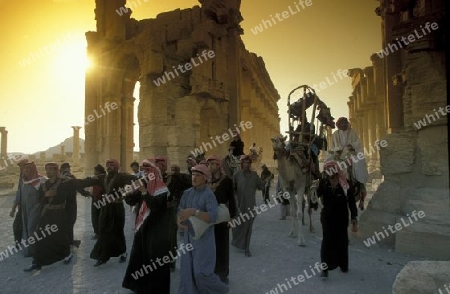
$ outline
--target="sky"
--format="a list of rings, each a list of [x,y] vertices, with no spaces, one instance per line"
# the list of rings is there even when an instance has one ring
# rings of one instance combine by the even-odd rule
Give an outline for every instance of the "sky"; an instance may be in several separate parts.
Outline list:
[[[84,74],[88,64],[85,52],[86,42],[83,33],[97,30],[94,16],[95,0],[33,0],[10,1],[0,0],[0,4],[4,12],[0,21],[2,40],[0,44],[0,125],[8,129],[8,152],[34,153],[58,144],[73,134],[72,126],[83,126],[85,121],[84,104]],[[301,7],[298,0],[263,1],[259,0],[242,0],[241,11],[244,19],[240,26],[245,30],[242,38],[247,49],[263,58],[270,76],[281,98],[278,104],[281,119],[280,130],[284,133],[287,129],[287,95],[293,88],[305,84],[312,86],[328,80],[337,82],[319,91],[318,96],[329,106],[333,117],[348,116],[347,102],[352,90],[350,77],[337,77],[337,71],[358,67],[363,68],[371,65],[370,55],[381,49],[381,20],[374,12],[379,2],[374,0],[311,0],[310,6]],[[161,12],[201,5],[195,0],[140,0],[141,4],[133,10],[132,17],[138,20],[156,17]],[[269,21],[273,15],[272,26],[255,35],[255,26],[261,25],[263,20]],[[288,11],[287,17],[282,21],[277,20],[275,14]],[[84,128],[79,136],[84,139]]]

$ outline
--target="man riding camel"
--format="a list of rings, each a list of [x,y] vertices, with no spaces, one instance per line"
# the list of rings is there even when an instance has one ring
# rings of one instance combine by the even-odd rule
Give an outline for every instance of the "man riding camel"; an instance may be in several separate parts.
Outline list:
[[[356,155],[361,153],[364,154],[363,147],[355,130],[352,129],[347,118],[341,116],[336,123],[338,130],[333,133],[330,151],[332,151],[336,160],[344,161],[352,166],[347,169],[349,170],[343,170],[347,173],[347,177],[358,187],[359,185],[359,191],[361,195],[359,207],[364,210],[364,199],[366,195],[366,191],[365,184],[368,179],[368,175],[367,166],[365,158],[361,159]],[[352,160],[346,159],[346,155],[352,155],[353,153]],[[353,160],[356,156],[358,160]]]

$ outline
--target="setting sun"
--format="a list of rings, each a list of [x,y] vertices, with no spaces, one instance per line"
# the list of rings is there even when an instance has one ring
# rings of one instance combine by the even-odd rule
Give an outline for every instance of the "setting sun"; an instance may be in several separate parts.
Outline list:
[[[92,65],[86,54],[86,40],[80,40],[62,48],[55,58],[55,70],[60,73],[63,73],[70,76],[75,78],[80,75],[80,74],[84,76],[84,72]]]

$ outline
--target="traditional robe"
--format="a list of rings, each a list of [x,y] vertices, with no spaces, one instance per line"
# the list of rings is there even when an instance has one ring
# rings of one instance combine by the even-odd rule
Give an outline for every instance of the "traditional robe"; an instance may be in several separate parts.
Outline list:
[[[321,248],[321,261],[328,265],[328,270],[332,270],[339,266],[344,271],[348,271],[348,236],[349,214],[349,208],[351,215],[351,220],[356,219],[357,215],[357,210],[354,195],[353,187],[351,185],[346,195],[340,184],[333,190],[328,179],[324,179],[320,181],[317,193],[318,197],[322,197],[322,201],[324,206],[321,212],[321,221],[323,229],[323,236]]]
[[[234,147],[233,152],[233,156],[239,156],[244,155],[244,142],[240,139],[236,140],[234,140],[230,143],[230,147]]]
[[[352,171],[355,176],[357,181],[363,184],[367,182],[368,178],[367,164],[365,158],[360,160],[356,157],[360,152],[364,153],[363,147],[354,129],[348,128],[346,131],[340,130],[335,131],[332,136],[331,148],[329,149],[332,151],[342,151],[349,143],[355,149],[356,155],[354,155],[357,161],[358,162],[352,162]]]
[[[238,226],[234,227],[232,231],[233,237],[232,245],[243,250],[249,251],[250,241],[253,223],[257,214],[253,210],[256,205],[256,190],[263,188],[265,183],[261,181],[258,175],[255,171],[244,172],[242,169],[233,175],[234,188],[236,193],[236,197],[238,210],[243,215],[247,215],[242,217],[242,223]],[[254,216],[250,213],[251,210]]]
[[[67,197],[77,189],[81,183],[74,180],[69,180],[57,179],[56,183],[52,183],[48,180],[40,187],[41,199],[43,206],[43,211],[38,223],[38,227],[43,229],[47,226],[57,225],[57,231],[47,235],[36,243],[34,257],[34,263],[42,266],[52,264],[68,256],[70,253],[71,238],[69,233],[71,224],[70,217],[67,213],[66,209]],[[50,190],[55,190],[55,196],[49,197],[44,197],[46,191]],[[87,187],[90,183],[84,183]]]
[[[272,172],[271,173],[269,169],[263,169],[263,171],[261,173],[261,179],[264,183],[265,184],[263,190],[263,198],[266,203],[269,201],[269,193],[272,179],[274,179],[274,176]]]
[[[22,196],[20,205],[22,209],[22,222],[23,226],[22,233],[22,239],[27,241],[30,236],[34,236],[34,232],[38,229],[39,218],[40,219],[42,211],[42,205],[40,202],[41,193],[39,192],[40,184],[45,182],[45,180],[42,176],[41,180],[34,185],[30,183],[31,184],[23,184],[21,190]],[[35,244],[29,244],[28,247],[23,248],[23,253],[25,257],[33,256]]]
[[[228,279],[229,271],[229,231],[228,222],[215,224],[214,228],[216,249],[216,260],[215,273],[223,280]],[[230,218],[236,217],[236,209],[237,211],[235,196],[234,198],[233,184],[232,180],[228,176],[224,175],[220,178],[212,181],[211,187],[216,197],[218,204],[224,204],[228,207],[230,214]]]
[[[156,262],[157,258],[162,259],[166,256],[170,257],[169,252],[170,237],[167,229],[172,216],[167,209],[167,199],[168,193],[164,192],[155,196],[147,194],[143,195],[140,190],[124,198],[126,203],[132,206],[137,205],[141,207],[144,201],[149,210],[149,214],[144,220],[135,234],[128,265],[122,286],[137,293],[141,293],[170,294],[170,272],[169,263],[164,263],[163,267]],[[141,271],[145,265],[148,269],[143,272],[146,275],[137,279],[133,278],[132,274],[136,277],[136,272]]]
[[[22,233],[22,206],[20,205],[21,201],[22,189],[22,178],[19,179],[18,188],[14,201],[14,206],[18,206],[17,211],[15,218],[13,222],[13,230],[14,238],[17,243],[21,243]]]
[[[170,244],[169,249],[173,251],[177,246],[177,228],[178,230],[177,221],[177,211],[183,192],[191,187],[192,187],[192,182],[191,175],[186,174],[182,173],[168,175],[166,183],[168,188],[170,192],[170,201],[168,206],[168,211],[172,217],[171,217],[169,225],[170,235]],[[175,266],[175,261],[172,264],[173,269]]]
[[[214,232],[214,226],[210,226],[198,240],[193,239],[187,230],[184,235],[184,244],[192,244],[193,249],[187,252],[181,256],[181,277],[179,290],[178,294],[217,294],[228,293],[228,286],[221,282],[220,278],[214,273],[216,258],[216,250]],[[209,187],[199,188],[192,187],[184,192],[180,204],[179,209],[193,208],[204,212],[208,212],[210,224],[216,222],[218,217],[218,203]]]
[[[125,210],[122,195],[120,191],[127,185],[130,185],[136,178],[132,175],[124,173],[114,173],[106,175],[99,175],[99,179],[92,179],[80,180],[90,182],[89,186],[100,185],[107,196],[95,204],[101,206],[98,224],[98,239],[91,252],[90,257],[97,260],[107,261],[112,257],[117,257],[125,253],[126,253],[126,242],[124,233],[125,219]]]
[[[77,202],[76,197],[78,192],[84,196],[88,196],[89,192],[86,191],[81,188],[77,188],[76,190],[72,190],[67,196],[66,205],[66,209],[68,216],[70,224],[68,231],[69,236],[71,240],[71,245],[73,245],[74,241],[74,226],[76,221],[77,215]],[[61,177],[65,179],[77,179],[69,172],[65,171],[61,173]]]

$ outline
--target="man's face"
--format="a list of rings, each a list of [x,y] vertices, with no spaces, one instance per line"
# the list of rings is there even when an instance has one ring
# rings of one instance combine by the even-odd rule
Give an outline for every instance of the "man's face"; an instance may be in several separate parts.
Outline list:
[[[174,174],[178,174],[180,172],[178,168],[177,167],[173,167],[172,165],[171,169],[171,173]]]
[[[208,165],[210,170],[213,175],[215,173],[220,170],[218,169],[220,168],[217,162],[211,162],[213,161],[209,162],[208,161]]]
[[[97,170],[94,170],[94,175],[98,175],[101,173]]]
[[[47,177],[51,179],[56,178],[57,174],[57,170],[53,168],[47,168],[46,171]]]
[[[107,163],[106,166],[106,171],[109,173],[115,172],[115,168],[113,163]]]
[[[344,131],[346,131],[348,128],[348,121],[344,121],[340,123],[340,129]]]
[[[247,160],[246,160],[242,162],[242,169],[246,171],[250,170],[251,164],[251,162]]]
[[[206,180],[205,176],[201,173],[194,171],[193,170],[192,177],[192,185],[195,187],[200,187],[205,185],[206,184]]]
[[[139,171],[139,166],[137,165],[132,165],[131,167],[133,172],[136,173],[140,172]]]
[[[161,173],[162,173],[164,174],[167,170],[164,165],[163,162],[159,161],[161,162],[156,162],[155,165],[160,169]]]

